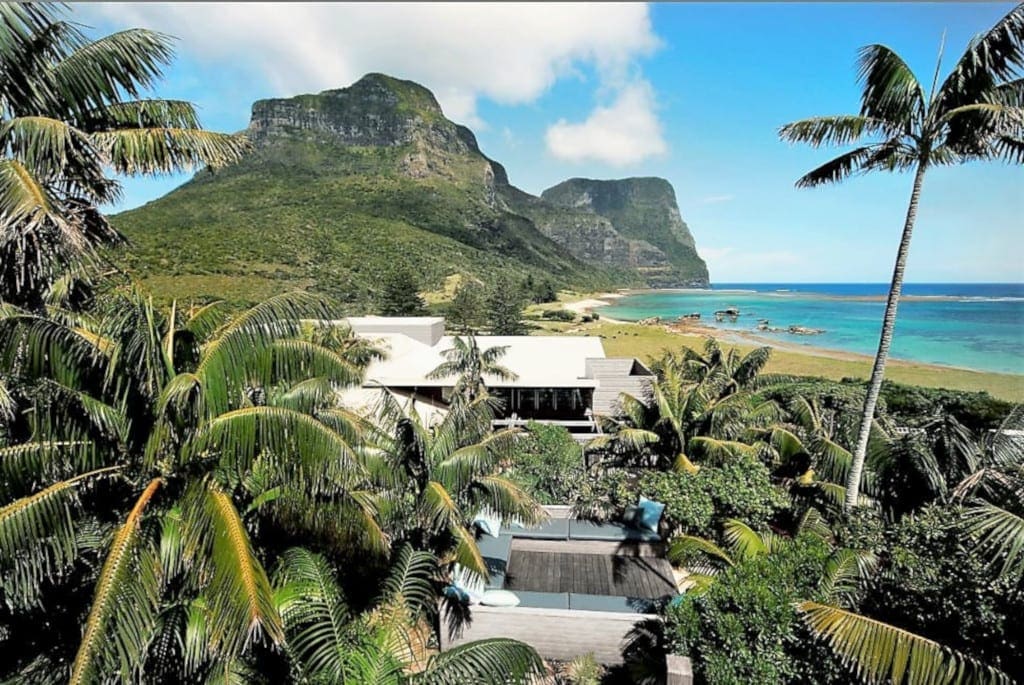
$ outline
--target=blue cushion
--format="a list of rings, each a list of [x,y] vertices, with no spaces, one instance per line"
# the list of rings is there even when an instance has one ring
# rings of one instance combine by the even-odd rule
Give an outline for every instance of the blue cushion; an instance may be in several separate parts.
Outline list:
[[[640,495],[638,505],[640,512],[638,519],[639,526],[653,532],[657,532],[659,523],[666,506],[665,504],[654,500],[650,500]]]
[[[569,593],[563,593],[538,592],[526,591],[515,591],[515,593],[520,599],[520,607],[552,609],[569,609]]]
[[[489,558],[506,562],[509,560],[512,541],[512,535],[507,532],[497,537],[493,537],[489,535],[483,535],[476,541],[478,549],[485,560]]]
[[[569,535],[570,539],[618,542],[626,541],[649,542],[655,542],[660,541],[660,536],[654,532],[629,526],[622,523],[612,522],[598,523],[585,520],[570,520]]]
[[[568,539],[569,535],[569,519],[550,519],[540,525],[527,528],[514,524],[506,527],[507,532],[511,533],[515,537],[538,539],[557,539],[561,540]]]
[[[613,596],[570,593],[569,598],[569,608],[575,610],[600,611],[622,613],[654,613],[656,606],[655,600],[643,598],[633,598],[621,596]]]

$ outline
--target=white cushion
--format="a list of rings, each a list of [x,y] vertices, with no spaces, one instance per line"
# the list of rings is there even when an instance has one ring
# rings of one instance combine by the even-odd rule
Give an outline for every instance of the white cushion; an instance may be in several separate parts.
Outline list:
[[[520,599],[515,593],[505,590],[487,590],[480,599],[480,604],[487,606],[504,607],[514,607],[520,605]]]

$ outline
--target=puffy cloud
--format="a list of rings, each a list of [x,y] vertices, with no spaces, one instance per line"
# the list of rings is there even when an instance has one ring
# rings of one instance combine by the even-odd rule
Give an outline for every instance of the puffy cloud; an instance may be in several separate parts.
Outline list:
[[[633,164],[665,153],[667,149],[660,123],[656,115],[653,91],[648,83],[637,80],[619,90],[614,101],[609,105],[596,107],[584,122],[570,123],[562,119],[547,129],[546,139],[548,149],[556,158],[573,162],[595,161],[617,166]]]
[[[145,26],[181,37],[181,49],[200,61],[242,64],[267,80],[278,97],[345,86],[369,71],[382,72],[420,82],[433,90],[450,118],[480,126],[475,104],[481,95],[506,105],[533,102],[560,78],[573,75],[581,68],[593,68],[603,83],[620,82],[637,58],[653,51],[659,42],[652,29],[646,4],[603,4],[547,3],[525,4],[427,3],[288,3],[102,3],[78,5],[76,15],[106,27]]]

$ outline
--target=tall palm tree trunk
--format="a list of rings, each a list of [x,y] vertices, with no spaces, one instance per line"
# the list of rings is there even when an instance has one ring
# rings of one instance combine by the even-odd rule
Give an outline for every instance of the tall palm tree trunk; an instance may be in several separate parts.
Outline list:
[[[916,216],[923,179],[927,164],[926,160],[920,160],[914,178],[912,192],[886,304],[881,335],[863,408],[858,438],[848,479],[843,512],[849,513],[857,504],[865,459],[876,406],[884,376],[884,371],[894,331],[895,321],[903,283],[904,272]]]

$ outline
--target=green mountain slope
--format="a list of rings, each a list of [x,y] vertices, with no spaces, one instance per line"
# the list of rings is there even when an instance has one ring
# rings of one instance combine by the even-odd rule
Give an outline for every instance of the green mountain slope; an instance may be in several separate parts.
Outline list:
[[[348,88],[255,103],[247,133],[255,147],[243,160],[214,174],[205,171],[164,197],[114,217],[114,224],[128,236],[132,245],[117,256],[161,297],[185,299],[223,298],[247,303],[290,288],[314,288],[362,310],[378,288],[381,274],[403,262],[421,275],[423,287],[435,287],[450,273],[466,272],[488,282],[499,272],[584,289],[645,285],[644,276],[630,262],[582,257],[537,228],[530,215],[507,200],[513,190],[502,167],[482,154],[471,131],[446,119],[431,92],[417,84],[371,73]],[[533,197],[550,212],[565,212]]]

